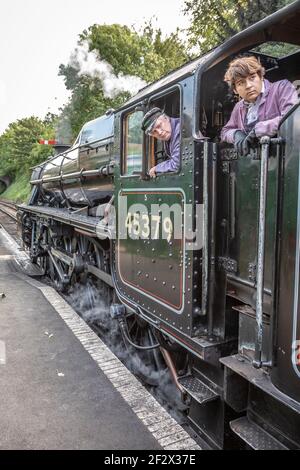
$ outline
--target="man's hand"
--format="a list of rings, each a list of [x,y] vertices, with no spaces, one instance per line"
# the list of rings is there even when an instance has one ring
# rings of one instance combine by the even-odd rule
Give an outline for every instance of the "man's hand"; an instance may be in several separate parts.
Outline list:
[[[242,153],[242,146],[245,139],[247,135],[246,133],[240,130],[237,130],[234,134],[234,146],[237,153],[241,155]]]
[[[234,137],[234,144],[235,148],[239,155],[244,156],[248,155],[250,152],[250,148],[254,148],[258,145],[258,140],[253,129],[248,135],[244,132],[239,130],[235,132]]]
[[[152,167],[149,171],[149,176],[152,178],[156,178],[156,167]]]

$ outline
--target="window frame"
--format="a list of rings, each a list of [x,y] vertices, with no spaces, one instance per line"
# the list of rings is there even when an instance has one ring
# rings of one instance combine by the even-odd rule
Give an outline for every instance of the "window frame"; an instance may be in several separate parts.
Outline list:
[[[180,164],[179,169],[175,172],[157,173],[156,177],[177,175],[181,172],[182,162],[182,139],[183,117],[183,92],[181,83],[177,83],[166,89],[160,91],[150,97],[148,102],[148,106],[149,106],[160,98],[163,98],[175,92],[179,92],[179,107],[180,129]],[[155,165],[155,158],[154,154],[155,144],[155,138],[150,136],[146,136],[147,141],[146,144],[147,153],[149,158],[148,157],[147,162],[149,167],[149,162],[154,161],[154,167]],[[151,166],[146,170],[149,171],[152,166]]]
[[[120,171],[120,178],[129,178],[136,177],[140,178],[143,171],[143,164],[145,156],[144,151],[144,134],[141,129],[142,139],[142,147],[141,170],[134,174],[130,174],[126,173],[127,169],[127,160],[128,154],[127,156],[128,140],[127,138],[128,134],[128,117],[136,112],[142,112],[142,110],[135,110],[140,105],[136,104],[135,106],[128,109],[121,115],[121,137],[122,147]]]

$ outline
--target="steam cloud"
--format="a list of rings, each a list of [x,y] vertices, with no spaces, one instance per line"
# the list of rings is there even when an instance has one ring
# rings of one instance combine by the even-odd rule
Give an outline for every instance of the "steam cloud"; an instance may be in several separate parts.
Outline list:
[[[143,88],[146,84],[146,82],[140,78],[136,76],[125,75],[121,73],[117,77],[113,72],[111,65],[107,62],[98,58],[97,54],[93,51],[89,51],[89,47],[86,40],[81,47],[76,48],[74,53],[71,55],[70,62],[72,66],[79,70],[79,75],[87,75],[100,79],[102,83],[105,96],[109,98],[113,98],[121,92],[128,92],[132,95],[138,92],[139,89]]]

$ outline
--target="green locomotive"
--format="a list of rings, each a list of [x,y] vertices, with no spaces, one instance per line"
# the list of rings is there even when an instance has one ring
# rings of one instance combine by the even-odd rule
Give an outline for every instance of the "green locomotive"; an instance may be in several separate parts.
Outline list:
[[[282,120],[277,139],[263,138],[259,149],[246,157],[239,157],[232,146],[220,144],[220,130],[229,117],[235,102],[222,78],[232,57],[249,52],[258,57],[266,70],[266,77],[272,81],[286,78],[298,85],[300,81],[300,50],[281,58],[261,53],[261,46],[269,42],[281,42],[300,46],[300,2],[297,1],[233,37],[222,45],[144,88],[121,108],[85,125],[71,148],[53,157],[34,169],[31,182],[32,192],[29,203],[18,208],[23,237],[33,260],[52,277],[58,288],[63,289],[80,280],[95,279],[105,290],[112,314],[120,323],[128,340],[150,350],[159,346],[186,403],[191,424],[211,448],[300,449],[300,316],[299,309],[300,229],[300,107],[296,104]],[[149,178],[148,171],[164,156],[161,144],[141,131],[143,115],[154,106],[161,107],[169,116],[181,118],[181,164],[178,172],[159,174],[155,180]],[[131,334],[134,320],[143,332],[135,337]]]

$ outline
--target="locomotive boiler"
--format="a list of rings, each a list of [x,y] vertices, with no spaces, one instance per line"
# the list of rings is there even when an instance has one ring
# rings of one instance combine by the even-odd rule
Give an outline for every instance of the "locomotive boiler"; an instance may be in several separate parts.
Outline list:
[[[250,53],[258,57],[266,70],[266,77],[271,81],[287,78],[299,87],[300,79],[300,2],[297,1],[238,34],[207,54],[185,65],[143,89],[120,108],[86,124],[71,148],[49,159],[34,169],[31,180],[32,192],[28,204],[19,207],[19,218],[24,242],[34,262],[53,279],[58,289],[64,290],[78,282],[84,283],[88,292],[93,282],[111,307],[111,315],[120,325],[126,341],[153,354],[154,364],[160,349],[186,404],[191,425],[212,449],[300,449],[300,324],[299,301],[300,237],[300,108],[297,103],[283,118],[276,138],[263,137],[258,148],[246,157],[239,157],[232,146],[220,143],[220,130],[227,121],[235,103],[223,80],[228,63],[239,54]],[[155,180],[149,178],[148,170],[165,157],[161,143],[141,131],[143,115],[153,106],[161,107],[169,116],[181,118],[181,164],[178,172],[159,174]],[[280,43],[276,56],[264,53],[264,46],[271,42]],[[294,46],[288,55],[280,53],[282,43]]]

